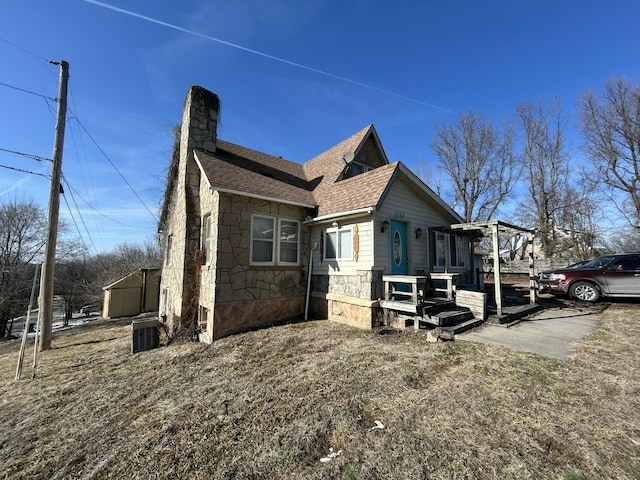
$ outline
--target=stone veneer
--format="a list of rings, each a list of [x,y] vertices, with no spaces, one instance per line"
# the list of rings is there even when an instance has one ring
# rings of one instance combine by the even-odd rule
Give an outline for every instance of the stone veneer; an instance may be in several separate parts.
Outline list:
[[[312,298],[310,304],[310,310],[314,316],[325,318],[360,328],[369,329],[377,325],[379,307],[378,300],[383,294],[382,270],[360,270],[354,275],[312,275]]]
[[[192,259],[199,246],[200,228],[200,204],[199,200],[200,184],[200,173],[193,157],[193,149],[200,149],[215,153],[219,107],[219,100],[216,95],[200,87],[192,86],[187,93],[184,104],[180,136],[178,165],[175,169],[171,165],[170,174],[176,176],[167,183],[172,186],[164,207],[167,212],[165,224],[161,226],[165,239],[165,256],[161,279],[160,315],[172,326],[177,327],[176,321],[180,319],[194,297],[193,282],[189,280]],[[169,252],[167,248],[168,237],[172,238],[172,258],[168,258]]]
[[[203,267],[201,274],[200,305],[207,309],[209,318],[200,324],[206,324],[206,334],[202,337],[210,341],[232,333],[302,315],[304,311],[304,302],[306,291],[306,274],[304,266],[308,258],[308,233],[301,221],[309,214],[306,208],[215,191],[205,193],[201,187],[202,214],[211,213],[215,225],[214,254],[210,265]],[[257,214],[300,221],[300,266],[250,266],[251,219],[253,214]]]

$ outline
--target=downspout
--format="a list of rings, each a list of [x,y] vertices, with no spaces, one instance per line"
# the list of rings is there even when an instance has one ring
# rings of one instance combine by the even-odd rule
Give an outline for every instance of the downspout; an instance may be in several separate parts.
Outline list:
[[[310,250],[309,260],[308,275],[308,282],[306,296],[305,308],[304,319],[306,322],[308,319],[308,315],[309,303],[311,287],[311,279],[313,260],[313,251],[318,247],[318,243],[314,242]]]

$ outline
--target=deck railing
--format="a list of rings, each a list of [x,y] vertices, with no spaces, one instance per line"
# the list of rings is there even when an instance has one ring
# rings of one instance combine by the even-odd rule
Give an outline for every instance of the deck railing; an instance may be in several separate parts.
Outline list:
[[[454,300],[455,292],[455,283],[458,273],[430,273],[422,275],[383,275],[382,279],[384,284],[384,300],[410,300],[413,305],[416,305],[423,300],[427,292],[431,291],[444,293],[447,299]],[[446,283],[446,287],[443,287],[434,285],[434,281],[442,281],[443,279]]]

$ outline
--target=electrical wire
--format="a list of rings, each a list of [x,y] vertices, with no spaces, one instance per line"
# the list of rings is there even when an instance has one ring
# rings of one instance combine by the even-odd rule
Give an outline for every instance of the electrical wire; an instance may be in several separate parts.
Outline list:
[[[65,194],[63,192],[62,196],[66,205],[72,220],[74,224],[79,235],[81,241],[84,247],[88,253],[89,249],[85,242],[81,232],[68,202]],[[78,209],[78,214],[86,231],[90,241],[93,247],[95,252],[98,253],[97,249],[82,217]],[[77,204],[76,207],[77,209]]]
[[[25,93],[40,97],[57,103],[58,99],[54,97],[49,97],[45,95],[18,87],[2,82],[0,82],[0,86],[2,86],[19,91]]]
[[[30,154],[3,148],[0,147],[0,151],[1,151],[18,155],[33,159],[39,162],[46,161],[52,162],[52,160],[48,158],[41,157],[36,155]]]
[[[73,188],[65,178],[65,184],[71,192],[74,192],[77,197],[81,200],[92,210],[101,216],[107,219],[112,222],[128,228],[138,228],[135,226],[126,224],[115,219],[103,213],[97,209],[79,194],[77,190],[73,189]]]
[[[67,122],[68,130],[70,137],[74,147],[73,149],[80,172],[84,188],[84,191],[90,192],[93,188],[93,183],[90,175],[91,167],[87,161],[87,153],[81,132],[75,133],[76,129],[73,122]],[[76,106],[73,90],[70,86],[69,91],[72,107],[69,104],[67,105],[69,114],[68,118],[75,116]],[[95,201],[95,196],[91,200]],[[82,156],[80,155],[80,151],[82,152]]]
[[[47,175],[40,173],[27,170],[0,164],[0,168],[5,168],[11,170],[20,172],[34,175],[43,177],[47,179],[51,178]]]
[[[153,213],[128,181],[101,147],[78,118],[77,116],[69,118],[75,120],[82,129],[88,136],[112,167],[118,174],[131,191],[145,208],[152,218],[157,222],[158,220],[157,216]]]
[[[1,36],[0,35],[0,40],[1,40],[10,45],[20,50],[45,62],[49,62],[49,60],[33,52],[32,52],[25,48],[13,42],[12,42]]]

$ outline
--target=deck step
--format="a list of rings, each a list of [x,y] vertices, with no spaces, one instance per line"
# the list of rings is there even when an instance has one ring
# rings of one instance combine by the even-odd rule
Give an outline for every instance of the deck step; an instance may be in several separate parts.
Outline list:
[[[440,312],[448,310],[457,308],[454,300],[440,299],[435,298],[425,299],[422,305],[422,312],[423,316],[431,316]]]
[[[484,322],[480,319],[473,318],[473,319],[468,320],[458,324],[449,326],[441,327],[442,330],[450,332],[454,334],[458,334],[476,327]]]
[[[446,326],[460,323],[474,318],[473,314],[469,308],[464,308],[456,307],[455,309],[447,310],[439,312],[438,313],[429,315],[429,319],[424,318],[428,322],[440,326]]]

